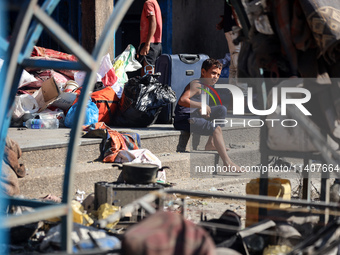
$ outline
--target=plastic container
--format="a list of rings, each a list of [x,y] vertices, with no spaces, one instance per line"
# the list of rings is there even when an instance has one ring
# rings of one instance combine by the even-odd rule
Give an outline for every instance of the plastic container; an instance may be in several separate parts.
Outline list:
[[[59,128],[59,120],[57,119],[30,119],[23,123],[23,125],[30,129],[55,129]]]
[[[290,200],[291,196],[291,184],[288,179],[274,178],[269,178],[268,181],[268,193],[267,191],[268,196],[275,197],[283,199]],[[246,219],[245,226],[247,227],[253,225],[259,221],[258,208],[259,210],[259,203],[255,202],[250,202],[246,201]],[[258,179],[253,179],[247,183],[246,188],[246,194],[253,195],[259,195],[260,178],[256,178]],[[267,203],[267,206],[273,206],[273,209],[278,207],[281,208],[287,208],[291,206],[288,204],[281,204]],[[272,208],[266,208],[269,210]]]
[[[72,80],[69,80],[65,85],[65,87],[64,92],[69,93],[71,93],[75,91],[79,86],[77,82]]]

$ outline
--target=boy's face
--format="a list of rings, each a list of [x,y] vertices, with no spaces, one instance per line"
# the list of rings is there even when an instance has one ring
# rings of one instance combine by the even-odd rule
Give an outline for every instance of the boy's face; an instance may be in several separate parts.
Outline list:
[[[201,72],[201,78],[204,78],[208,84],[209,85],[214,85],[218,80],[221,74],[221,69],[216,66],[212,66],[209,70],[202,69]]]

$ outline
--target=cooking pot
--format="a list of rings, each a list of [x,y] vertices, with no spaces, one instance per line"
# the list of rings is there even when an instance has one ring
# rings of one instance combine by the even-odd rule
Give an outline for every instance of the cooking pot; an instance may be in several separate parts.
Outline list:
[[[121,174],[125,182],[129,184],[142,184],[155,183],[156,181],[157,172],[170,167],[166,166],[165,166],[161,168],[156,164],[146,163],[137,163],[127,162],[129,163],[116,164],[118,163],[113,164],[113,166],[117,166],[122,172]]]

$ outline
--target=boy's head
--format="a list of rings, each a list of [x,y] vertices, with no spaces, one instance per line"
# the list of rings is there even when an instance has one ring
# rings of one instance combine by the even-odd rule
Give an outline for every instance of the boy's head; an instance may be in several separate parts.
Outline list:
[[[203,62],[201,72],[201,78],[203,78],[207,79],[206,81],[209,85],[213,85],[218,81],[220,74],[221,76],[222,65],[219,61],[211,58],[209,58]]]

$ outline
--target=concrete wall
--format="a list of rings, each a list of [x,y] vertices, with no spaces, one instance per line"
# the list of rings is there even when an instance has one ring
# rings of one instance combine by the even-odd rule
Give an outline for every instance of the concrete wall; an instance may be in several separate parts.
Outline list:
[[[113,11],[113,0],[83,0],[82,3],[82,45],[87,51],[91,53],[103,30],[106,23],[110,16]],[[112,37],[112,43],[107,52],[110,53],[111,59],[112,60],[114,55],[113,54],[114,50],[113,39]]]
[[[195,54],[202,53],[218,59],[223,58],[228,51],[227,43],[223,31],[216,30],[216,25],[221,19],[219,16],[223,14],[223,8],[224,4],[223,0],[172,0],[172,54],[184,53]],[[107,20],[113,9],[113,0],[82,0],[82,44],[84,48],[91,52],[102,31]],[[144,0],[136,0],[129,10],[116,34],[116,56],[124,50],[128,43],[132,43],[136,47],[138,47],[139,39],[139,20]],[[113,59],[113,39],[112,45],[108,51]]]
[[[173,6],[173,25],[172,50],[173,54],[182,53],[189,53],[194,54],[203,53],[217,59],[222,58],[228,51],[227,43],[223,31],[216,30],[216,25],[220,20],[220,15],[223,15],[224,2],[221,0],[176,0],[172,2]]]

